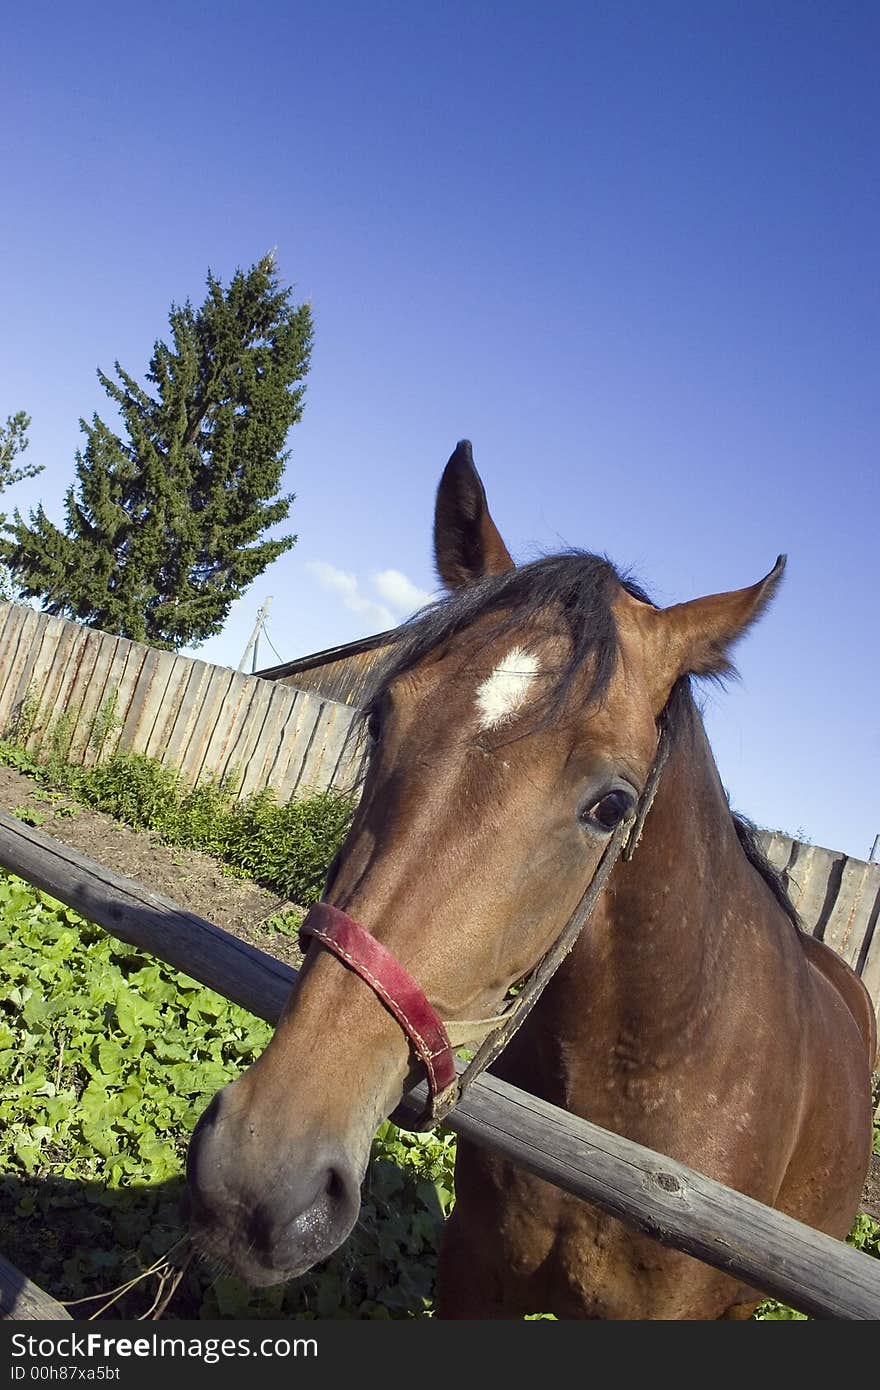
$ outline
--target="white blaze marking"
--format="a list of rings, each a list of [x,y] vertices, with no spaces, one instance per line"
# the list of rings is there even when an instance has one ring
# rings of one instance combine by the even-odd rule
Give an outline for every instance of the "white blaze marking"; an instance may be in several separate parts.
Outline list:
[[[523,705],[539,668],[538,658],[517,646],[506,655],[493,672],[477,689],[476,696],[480,727],[485,730],[494,728],[510,720]]]

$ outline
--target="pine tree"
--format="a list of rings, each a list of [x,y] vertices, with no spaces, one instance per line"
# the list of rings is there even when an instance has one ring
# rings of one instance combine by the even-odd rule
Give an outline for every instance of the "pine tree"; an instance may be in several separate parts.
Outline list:
[[[26,435],[32,421],[24,410],[8,417],[5,424],[0,427],[0,493],[26,478],[35,476],[43,470],[44,465],[34,465],[14,466],[15,461],[28,447],[29,441]],[[0,557],[0,601],[13,601],[18,595],[18,591],[8,567]],[[5,524],[6,516],[0,512],[0,525]]]
[[[44,465],[27,465],[14,467],[14,460],[28,448],[29,442],[26,434],[32,421],[25,411],[20,411],[8,417],[4,426],[0,426],[0,493],[26,478],[35,476],[42,471]],[[0,521],[5,519],[0,515]]]
[[[268,255],[247,272],[237,271],[227,289],[209,273],[207,298],[196,312],[190,303],[170,310],[171,345],[157,340],[149,366],[146,390],[116,362],[115,380],[98,370],[99,380],[121,415],[124,438],[95,415],[90,423],[80,420],[86,444],[76,456],[77,484],[66,493],[66,528],[58,529],[39,505],[26,524],[17,511],[1,549],[23,595],[40,599],[45,610],[109,632],[169,648],[198,643],[221,630],[232,603],[270,563],[296,543],[294,534],[263,540],[264,532],[287,518],[294,494],[279,495],[287,453],[283,449],[290,427],[300,419],[313,332],[309,305],[291,305],[292,289],[280,287],[273,257]]]

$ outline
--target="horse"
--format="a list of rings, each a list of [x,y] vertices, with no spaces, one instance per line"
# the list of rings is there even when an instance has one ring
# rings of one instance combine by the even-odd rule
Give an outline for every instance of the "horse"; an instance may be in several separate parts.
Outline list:
[[[877,1043],[872,1003],[858,977],[827,947],[803,932],[779,882],[729,805],[692,691],[692,679],[729,673],[731,647],[770,604],[785,561],[752,586],[660,608],[606,559],[582,551],[549,556],[516,567],[492,517],[468,441],[462,441],[442,472],[434,519],[435,565],[448,594],[406,624],[365,716],[370,758],[349,835],[331,867],[298,981],[264,1054],[213,1100],[195,1128],[187,1163],[191,1229],[196,1246],[256,1287],[294,1278],[333,1252],[355,1224],[372,1135],[439,1051],[419,1045],[431,1018],[463,1037],[486,1014],[491,1029],[572,918],[610,843],[641,805],[640,840],[633,853],[615,858],[584,928],[494,1065],[495,1074],[558,1106],[670,1157],[834,1237],[845,1238],[856,1213],[871,1150],[870,1074]],[[456,1202],[444,1233],[437,1274],[437,1315],[447,1318],[513,1318],[545,1312],[567,1319],[710,1319],[749,1316],[761,1292],[643,1234],[491,1153],[460,1140],[456,1160]],[[411,992],[403,1008],[387,979],[395,974]]]

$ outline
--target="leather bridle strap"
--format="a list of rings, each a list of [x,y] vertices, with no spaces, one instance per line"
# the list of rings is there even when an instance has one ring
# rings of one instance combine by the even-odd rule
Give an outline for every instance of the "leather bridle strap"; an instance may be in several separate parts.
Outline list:
[[[457,1093],[457,1077],[452,1046],[444,1024],[415,980],[383,945],[360,925],[341,910],[321,901],[312,906],[300,929],[300,937],[314,937],[367,983],[399,1023],[425,1067],[432,1099],[439,1101],[450,1088]]]

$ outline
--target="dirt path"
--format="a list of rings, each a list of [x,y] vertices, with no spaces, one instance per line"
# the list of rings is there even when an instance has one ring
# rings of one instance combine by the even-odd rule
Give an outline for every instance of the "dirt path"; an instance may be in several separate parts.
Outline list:
[[[46,790],[38,783],[14,769],[0,766],[0,808],[10,813],[25,811],[31,824],[39,823],[41,831],[80,851],[113,870],[139,882],[291,964],[298,964],[301,958],[294,939],[267,925],[268,918],[296,906],[248,880],[232,876],[218,861],[198,851],[167,845],[149,831],[136,831],[110,817]]]

